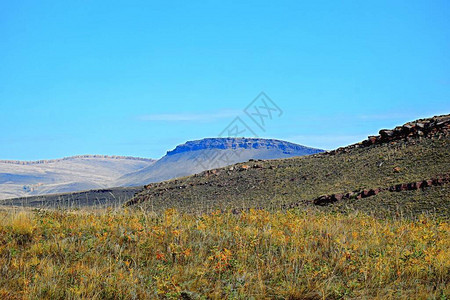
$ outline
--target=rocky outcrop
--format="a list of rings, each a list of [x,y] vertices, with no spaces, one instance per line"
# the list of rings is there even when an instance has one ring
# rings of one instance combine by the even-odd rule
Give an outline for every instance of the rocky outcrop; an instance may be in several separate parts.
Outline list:
[[[382,192],[399,192],[406,191],[423,189],[427,187],[443,185],[444,184],[450,183],[450,174],[445,174],[431,179],[399,184],[388,187],[369,189],[344,193],[333,194],[327,195],[323,195],[313,200],[314,205],[328,205],[341,200],[358,199],[368,198],[369,197],[374,196]]]
[[[389,143],[393,144],[404,141],[411,141],[415,139],[428,138],[435,138],[450,137],[450,115],[442,115],[430,118],[417,120],[413,122],[409,122],[401,126],[398,126],[393,129],[382,129],[379,131],[379,135],[374,136],[370,136],[364,141],[351,145],[327,152],[325,153],[331,155],[342,153],[346,153],[354,149]]]

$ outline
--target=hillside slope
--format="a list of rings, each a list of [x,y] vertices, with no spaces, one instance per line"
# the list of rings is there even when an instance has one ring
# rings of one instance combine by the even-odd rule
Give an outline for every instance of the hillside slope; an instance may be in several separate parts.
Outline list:
[[[104,188],[113,186],[116,179],[125,174],[136,171],[154,164],[154,160],[141,158],[114,156],[90,155],[85,155],[53,160],[29,161],[0,161],[0,199],[31,196],[46,194],[71,192],[84,190]]]
[[[250,159],[265,159],[286,158],[296,156],[301,156],[323,152],[323,150],[311,148],[283,141],[271,139],[249,138],[206,138],[201,140],[191,141],[178,146],[152,165],[136,172],[124,175],[116,181],[116,186],[137,186],[146,184],[194,174],[207,170],[225,166],[240,162],[244,162]]]
[[[127,205],[138,205],[150,209],[157,210],[174,207],[189,211],[200,211],[212,209],[243,209],[251,207],[282,208],[294,203],[298,205],[313,205],[313,200],[325,194],[343,193],[418,181],[450,173],[450,114],[411,122],[392,130],[380,130],[380,135],[370,137],[365,141],[329,152],[307,156],[287,159],[241,163],[231,167],[221,168],[199,174],[165,182],[147,185],[145,190],[135,196]],[[401,191],[397,193],[381,193],[371,198],[340,201],[332,205],[332,209],[345,209],[350,206],[370,212],[397,211],[414,214],[427,211],[446,216],[450,216],[450,189],[447,183],[413,191]]]

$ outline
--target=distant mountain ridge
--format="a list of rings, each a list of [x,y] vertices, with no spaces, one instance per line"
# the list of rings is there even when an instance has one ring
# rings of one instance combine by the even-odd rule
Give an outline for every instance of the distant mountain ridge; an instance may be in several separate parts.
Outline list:
[[[152,162],[156,161],[155,159],[136,157],[130,156],[126,156],[104,155],[93,155],[88,154],[84,155],[78,155],[60,158],[59,159],[37,160],[32,161],[20,160],[0,160],[0,163],[14,164],[23,165],[28,165],[48,163],[58,162],[68,160],[88,158],[96,158],[119,159],[136,160],[143,161]]]

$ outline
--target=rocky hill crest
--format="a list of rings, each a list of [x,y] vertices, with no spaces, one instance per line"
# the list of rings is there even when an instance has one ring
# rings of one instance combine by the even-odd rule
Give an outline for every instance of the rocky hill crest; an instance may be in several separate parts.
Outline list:
[[[408,122],[401,126],[398,126],[393,129],[381,129],[378,134],[380,135],[370,136],[365,140],[361,142],[327,152],[329,154],[345,153],[350,151],[353,149],[367,147],[374,145],[378,145],[387,143],[394,144],[398,142],[412,141],[415,139],[427,138],[434,139],[448,138],[450,135],[450,114],[445,115],[435,116],[431,118],[420,119],[410,122]]]

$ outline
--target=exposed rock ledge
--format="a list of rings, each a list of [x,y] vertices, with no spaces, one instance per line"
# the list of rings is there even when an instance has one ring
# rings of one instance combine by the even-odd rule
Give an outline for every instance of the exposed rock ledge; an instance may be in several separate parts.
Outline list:
[[[408,122],[402,126],[398,126],[391,130],[389,129],[383,129],[379,131],[379,135],[375,136],[370,136],[365,140],[361,142],[324,153],[330,155],[349,152],[353,149],[367,147],[387,143],[395,144],[395,143],[403,141],[409,141],[418,138],[435,138],[450,137],[450,114],[446,115],[437,116],[430,118],[417,120],[413,122]]]

